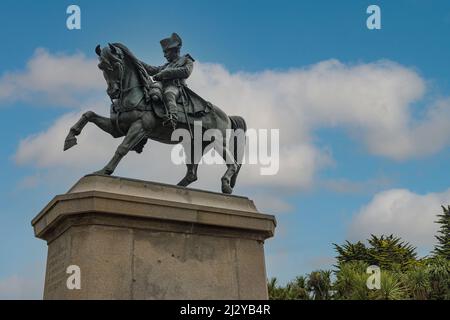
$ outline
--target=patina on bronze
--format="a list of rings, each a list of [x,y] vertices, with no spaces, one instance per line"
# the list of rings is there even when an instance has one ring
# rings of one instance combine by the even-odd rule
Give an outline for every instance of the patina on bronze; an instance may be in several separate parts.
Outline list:
[[[192,72],[194,59],[188,54],[180,56],[181,39],[175,32],[171,37],[161,40],[161,45],[165,56],[168,61],[165,65],[157,67],[149,65],[137,59],[127,47],[119,43],[110,44],[102,49],[98,44],[95,51],[99,57],[98,66],[102,71],[107,84],[107,93],[112,100],[110,118],[101,116],[92,111],[85,112],[70,130],[65,140],[64,151],[77,144],[76,136],[80,134],[87,123],[91,122],[115,138],[125,137],[106,167],[94,173],[109,175],[113,173],[122,158],[130,151],[141,153],[148,139],[168,144],[176,144],[182,141],[171,141],[171,134],[175,128],[183,128],[190,131],[192,151],[195,140],[192,131],[193,121],[201,121],[203,132],[209,129],[216,129],[226,138],[226,130],[246,130],[246,122],[241,116],[227,116],[220,108],[205,100],[187,87],[185,81]],[[227,169],[221,180],[223,193],[232,193],[241,165],[235,145],[232,151],[224,141],[220,143],[208,141],[201,142],[202,150],[200,155],[190,152],[186,175],[177,185],[186,186],[197,180],[197,172],[198,164],[205,150],[209,145],[214,144],[214,148],[226,159]]]

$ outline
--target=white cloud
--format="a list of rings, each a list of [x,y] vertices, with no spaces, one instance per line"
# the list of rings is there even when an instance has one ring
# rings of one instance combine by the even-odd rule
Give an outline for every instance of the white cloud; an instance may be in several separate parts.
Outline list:
[[[96,60],[86,58],[84,54],[67,55],[61,54],[52,54],[44,49],[37,49],[34,55],[27,64],[25,70],[5,73],[0,78],[0,104],[18,101],[26,101],[35,104],[49,104],[53,106],[62,106],[79,107],[89,102],[97,97],[105,87],[104,79],[98,69]]]
[[[364,145],[373,154],[395,159],[402,159],[436,152],[447,145],[450,134],[450,100],[440,100],[425,109],[425,118],[417,120],[413,116],[412,105],[425,96],[425,81],[414,71],[392,62],[386,61],[365,64],[347,65],[335,60],[329,60],[304,68],[285,71],[267,71],[259,73],[231,73],[222,66],[215,64],[197,63],[189,83],[192,88],[228,113],[243,116],[252,128],[280,129],[280,170],[276,176],[260,176],[259,166],[244,165],[238,185],[247,186],[293,188],[307,188],[312,185],[317,171],[333,162],[328,146],[318,146],[314,140],[314,131],[326,127],[340,127],[345,129]],[[88,59],[82,55],[67,56],[51,54],[39,49],[24,71],[3,75],[0,81],[6,87],[0,95],[0,99],[11,98],[21,92],[23,96],[45,95],[49,100],[62,101],[67,97],[67,104],[72,105],[75,100],[86,101],[85,96],[96,103],[92,109],[104,113],[109,109],[103,91],[106,86],[94,59]],[[17,163],[34,165],[40,168],[82,168],[87,172],[97,170],[110,159],[118,142],[90,124],[80,137],[78,146],[63,154],[62,147],[65,135],[81,113],[67,113],[45,131],[23,139],[20,143],[15,156]],[[185,168],[176,168],[168,163],[170,147],[151,142],[147,147],[146,153],[138,157],[129,154],[115,174],[134,175],[143,178],[176,182],[183,174]],[[200,171],[200,182],[195,186],[215,185],[224,171],[216,166],[201,166]],[[78,110],[85,110],[87,106],[77,103]],[[77,72],[69,77],[70,71]],[[92,96],[87,92],[96,92]],[[53,74],[52,69],[59,70]]]
[[[378,235],[383,234],[387,235],[392,234],[399,236],[413,245],[430,248],[435,242],[434,236],[437,232],[438,226],[435,222],[437,219],[436,215],[441,213],[441,205],[446,205],[450,203],[450,189],[439,193],[417,194],[405,189],[393,189],[377,193],[372,200],[357,213],[352,222],[349,229],[350,238],[357,240],[363,240],[368,238],[372,234]]]
[[[197,64],[197,71],[190,82],[194,88],[224,108],[230,113],[241,114],[248,120],[251,127],[280,128],[284,145],[292,145],[302,141],[311,143],[311,136],[314,130],[326,127],[341,127],[346,129],[366,145],[368,151],[373,154],[399,160],[421,155],[434,153],[448,144],[450,135],[450,126],[446,125],[450,120],[450,100],[443,99],[424,109],[426,116],[420,120],[413,119],[412,105],[425,96],[425,81],[414,71],[390,61],[381,61],[366,64],[346,65],[335,60],[328,60],[306,68],[275,72],[269,71],[254,74],[242,73],[231,74],[220,65],[206,64]]]
[[[82,112],[75,113],[69,113],[56,120],[47,130],[38,134],[30,136],[20,141],[15,157],[17,164],[24,164],[28,163],[41,168],[60,166],[72,168],[85,168],[91,165],[100,165],[101,161],[105,161],[104,155],[113,153],[114,146],[118,144],[118,140],[115,140],[109,135],[91,125],[87,127],[78,140],[81,148],[74,148],[63,153],[64,140],[70,128],[80,117]]]

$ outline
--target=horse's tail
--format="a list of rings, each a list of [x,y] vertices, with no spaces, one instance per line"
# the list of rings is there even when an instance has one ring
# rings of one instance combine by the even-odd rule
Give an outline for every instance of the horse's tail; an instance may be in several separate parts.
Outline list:
[[[229,116],[231,123],[231,127],[235,134],[230,138],[234,140],[233,143],[233,151],[232,149],[234,159],[238,165],[237,170],[233,175],[230,181],[230,186],[233,188],[236,182],[237,177],[241,167],[244,154],[245,150],[246,138],[247,125],[244,119],[240,116]],[[239,130],[242,132],[235,132]]]
[[[242,130],[245,132],[247,131],[247,125],[244,119],[240,116],[230,116],[231,124],[233,130],[241,129]]]

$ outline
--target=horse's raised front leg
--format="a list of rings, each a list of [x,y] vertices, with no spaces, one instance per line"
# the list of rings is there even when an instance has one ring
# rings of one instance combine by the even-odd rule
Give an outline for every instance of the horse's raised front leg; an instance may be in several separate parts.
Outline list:
[[[117,149],[113,157],[106,166],[102,169],[93,173],[98,174],[102,174],[111,175],[114,171],[122,158],[131,150],[144,139],[147,139],[147,135],[143,125],[142,120],[138,120],[131,125],[124,139]]]
[[[76,136],[78,136],[86,125],[87,123],[91,122],[97,125],[99,128],[115,137],[121,136],[115,130],[113,126],[110,118],[104,117],[99,115],[91,111],[89,111],[84,113],[74,126],[72,126],[65,140],[64,151],[72,147],[77,144]]]

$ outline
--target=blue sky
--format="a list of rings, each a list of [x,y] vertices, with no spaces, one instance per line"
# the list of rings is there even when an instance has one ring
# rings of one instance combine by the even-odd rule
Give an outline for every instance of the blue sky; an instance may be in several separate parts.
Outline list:
[[[447,133],[444,127],[423,144],[432,146],[431,151],[415,140],[415,128],[428,123],[427,113],[437,103],[443,103],[441,120],[448,115],[450,91],[450,3],[446,1],[297,1],[173,1],[169,4],[161,1],[68,1],[2,1],[0,16],[0,37],[3,49],[0,53],[0,109],[2,113],[0,161],[0,210],[2,217],[0,228],[0,289],[9,283],[18,287],[10,296],[20,296],[27,287],[32,297],[39,297],[39,277],[43,277],[46,249],[45,243],[34,238],[30,221],[54,195],[65,192],[81,174],[99,169],[92,166],[77,166],[75,170],[54,160],[39,164],[40,155],[34,155],[22,161],[17,160],[21,141],[27,138],[33,143],[33,138],[53,127],[58,119],[71,112],[77,112],[86,107],[47,102],[53,95],[27,87],[26,83],[15,95],[25,94],[27,98],[2,96],[1,87],[28,72],[27,64],[39,55],[36,50],[43,47],[51,58],[83,54],[83,61],[95,59],[94,47],[99,43],[124,42],[139,57],[154,64],[164,63],[158,41],[176,30],[184,40],[183,51],[188,52],[206,69],[208,64],[220,65],[234,79],[246,79],[242,74],[251,74],[262,79],[264,71],[270,71],[279,76],[297,72],[300,78],[314,76],[317,64],[334,59],[345,67],[329,67],[334,72],[337,68],[344,80],[358,73],[357,66],[367,66],[371,70],[380,71],[380,80],[398,81],[392,74],[399,74],[400,84],[410,88],[406,102],[399,102],[398,110],[408,110],[406,122],[414,129],[404,131],[412,150],[399,155],[394,151],[380,151],[371,136],[379,137],[376,127],[365,137],[367,122],[354,120],[351,115],[329,119],[322,115],[308,125],[308,137],[304,143],[328,158],[325,165],[310,164],[315,169],[308,183],[292,184],[280,179],[276,188],[270,189],[271,180],[258,180],[261,188],[248,185],[236,190],[240,194],[254,196],[256,201],[268,193],[289,206],[288,210],[262,205],[264,210],[277,215],[279,223],[276,237],[265,244],[269,276],[276,276],[285,281],[299,274],[331,266],[334,254],[331,243],[341,243],[348,238],[368,238],[370,231],[370,212],[380,210],[380,216],[389,216],[389,208],[394,206],[403,212],[403,218],[390,224],[405,234],[405,239],[417,246],[423,255],[433,246],[420,233],[421,212],[406,216],[416,200],[439,214],[439,204],[450,203],[448,162],[450,158],[447,138],[440,142],[435,137]],[[65,27],[67,6],[72,3],[80,5],[82,14],[82,29],[70,31]],[[366,29],[366,7],[371,4],[379,4],[382,14],[382,29],[374,31]],[[291,119],[296,106],[279,105],[276,110],[280,119]],[[393,93],[387,89],[386,94],[380,89],[380,101],[399,101],[402,97],[390,97]],[[64,136],[50,136],[47,145],[59,145]],[[363,216],[361,232],[355,232],[355,218]],[[296,127],[287,126],[280,131],[281,136],[291,134]],[[386,60],[396,65],[384,67],[375,63]],[[423,84],[425,91],[414,98],[414,90],[419,91]],[[437,119],[430,123],[429,128],[439,128]],[[221,101],[220,97],[210,96],[212,102]],[[404,227],[397,221],[408,221],[409,225]],[[322,91],[321,96],[330,95],[332,91]],[[330,96],[330,112],[335,107]],[[417,230],[409,235],[404,229]],[[374,232],[384,231],[382,224]],[[370,113],[372,105],[365,102]],[[337,125],[327,125],[328,120]]]

